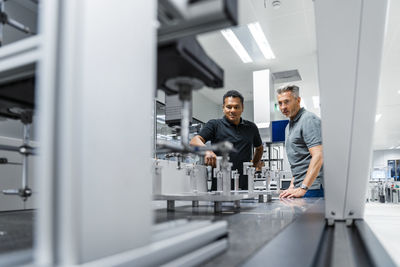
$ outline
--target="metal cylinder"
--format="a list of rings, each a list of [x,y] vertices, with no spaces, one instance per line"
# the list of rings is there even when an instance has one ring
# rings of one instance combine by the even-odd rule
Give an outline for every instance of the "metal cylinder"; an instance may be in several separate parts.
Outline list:
[[[248,174],[248,191],[249,193],[253,193],[254,191],[254,180],[255,168],[251,167],[250,169],[249,167]]]
[[[154,166],[153,181],[153,194],[156,195],[160,195],[162,191],[162,187],[161,172],[161,166],[157,164],[157,161]]]
[[[222,174],[223,178],[222,177],[223,183],[223,194],[227,195],[230,194],[231,190],[231,177],[230,168],[224,167]]]
[[[398,204],[399,202],[399,191],[394,188],[393,187],[392,194],[393,198],[392,199],[394,204]]]
[[[22,171],[22,188],[24,189],[28,187],[28,154],[24,154],[23,156]],[[24,129],[23,144],[28,146],[29,145],[30,135],[29,133],[30,129],[30,124],[24,124]]]
[[[189,136],[190,116],[190,100],[183,100],[182,116],[181,125],[181,130],[180,128],[181,134],[181,141],[183,145],[187,147],[189,144]]]
[[[223,180],[222,182],[223,177],[222,172],[218,171],[216,176],[217,182],[217,191],[222,191],[223,189]]]
[[[239,180],[240,174],[238,173],[237,172],[234,176],[234,189],[235,191],[239,191]]]

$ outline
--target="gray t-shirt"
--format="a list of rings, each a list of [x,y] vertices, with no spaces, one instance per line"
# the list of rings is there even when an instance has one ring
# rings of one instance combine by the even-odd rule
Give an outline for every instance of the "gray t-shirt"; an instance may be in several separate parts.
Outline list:
[[[295,187],[299,187],[303,181],[305,177],[312,157],[309,151],[309,148],[322,144],[321,127],[321,121],[319,117],[303,108],[301,108],[294,119],[289,121],[289,123],[286,127],[285,140],[286,151],[289,163],[290,163],[292,174],[294,178],[294,183]],[[323,171],[322,168],[310,189],[320,189],[320,185],[323,184]]]

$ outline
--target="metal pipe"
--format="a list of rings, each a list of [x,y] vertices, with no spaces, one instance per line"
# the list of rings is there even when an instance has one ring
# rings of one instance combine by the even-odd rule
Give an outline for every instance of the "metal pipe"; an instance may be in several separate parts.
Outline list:
[[[181,125],[181,142],[184,148],[185,146],[185,148],[189,147],[189,136],[190,116],[190,106],[191,101],[187,99],[183,100],[182,116]]]
[[[13,19],[9,18],[7,20],[7,24],[16,29],[23,32],[30,34],[31,32],[30,28],[24,25]]]
[[[24,189],[28,187],[28,154],[24,154],[23,156],[22,169],[22,188]],[[27,146],[29,145],[30,135],[29,130],[30,132],[30,124],[24,124],[24,128],[23,143],[26,147]]]
[[[2,22],[0,22],[0,47],[2,46],[3,42],[3,29],[4,27]],[[3,14],[4,12],[4,0],[0,0],[0,14]]]
[[[20,195],[20,193],[18,189],[4,189],[6,190],[2,190],[3,194],[8,195]]]

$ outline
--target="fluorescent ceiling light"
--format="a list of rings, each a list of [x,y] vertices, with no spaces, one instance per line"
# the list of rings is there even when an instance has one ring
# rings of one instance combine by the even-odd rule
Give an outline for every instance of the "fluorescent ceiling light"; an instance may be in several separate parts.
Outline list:
[[[259,48],[266,59],[273,59],[276,57],[275,56],[266,37],[265,36],[263,31],[258,21],[254,23],[252,23],[248,24],[248,26],[249,30],[256,42]]]
[[[312,96],[313,104],[315,109],[321,108],[320,107],[320,100],[319,96]]]
[[[241,43],[235,34],[231,29],[223,29],[225,30],[221,30],[221,33],[232,47],[244,63],[249,63],[253,61]]]
[[[305,108],[306,110],[307,108],[307,107],[304,100],[303,99],[302,97],[301,99],[300,106]]]
[[[396,147],[394,146],[393,146],[388,149],[394,149]]]
[[[397,146],[396,149],[400,149],[400,146]]]
[[[382,114],[376,114],[375,121],[375,123],[379,121],[382,116]]]

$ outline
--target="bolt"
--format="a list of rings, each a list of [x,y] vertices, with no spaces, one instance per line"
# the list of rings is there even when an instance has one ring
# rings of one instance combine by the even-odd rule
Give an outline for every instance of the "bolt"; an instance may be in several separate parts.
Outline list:
[[[331,211],[331,215],[335,216],[333,215],[337,214],[333,211]]]
[[[354,212],[353,211],[349,211],[349,216],[355,215],[354,214]]]

